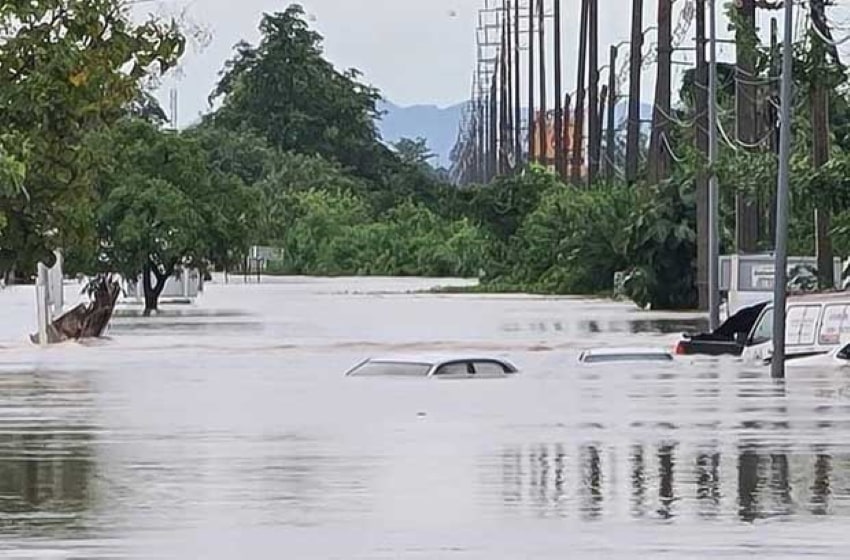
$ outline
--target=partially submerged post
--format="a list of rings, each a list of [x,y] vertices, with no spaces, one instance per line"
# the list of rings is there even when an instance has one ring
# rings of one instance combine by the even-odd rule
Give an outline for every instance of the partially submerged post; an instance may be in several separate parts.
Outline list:
[[[39,276],[36,287],[39,322],[39,331],[30,337],[32,342],[42,345],[102,336],[112,316],[115,304],[120,293],[120,286],[111,276],[99,275],[86,285],[85,291],[91,300],[89,304],[82,303],[55,319],[50,315],[48,280],[48,270],[43,264],[39,264]]]
[[[771,374],[774,379],[785,379],[785,352],[787,261],[789,185],[789,171],[791,147],[791,109],[793,93],[792,71],[793,9],[793,2],[785,1],[785,12],[782,66],[779,170],[777,192],[776,240],[774,294],[773,354],[771,362]]]

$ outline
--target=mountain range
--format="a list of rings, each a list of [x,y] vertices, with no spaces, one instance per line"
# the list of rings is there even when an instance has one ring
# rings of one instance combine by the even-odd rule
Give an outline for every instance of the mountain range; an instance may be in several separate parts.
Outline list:
[[[451,151],[457,139],[459,125],[466,102],[459,103],[445,107],[439,107],[435,105],[417,105],[402,107],[384,99],[377,108],[383,113],[378,125],[384,142],[393,143],[403,138],[426,138],[428,146],[436,157],[430,162],[436,167],[449,167]],[[628,108],[626,100],[616,105],[615,116],[618,127],[625,122]],[[641,107],[641,120],[650,120],[652,116],[652,105],[644,103]]]

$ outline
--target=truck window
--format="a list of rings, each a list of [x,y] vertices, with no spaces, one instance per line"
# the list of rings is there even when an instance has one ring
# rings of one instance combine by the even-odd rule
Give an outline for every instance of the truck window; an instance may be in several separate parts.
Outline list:
[[[843,335],[850,334],[850,305],[840,304],[826,305],[823,321],[819,334],[819,343],[825,345],[835,345],[839,344]]]
[[[762,314],[753,332],[750,342],[753,345],[757,345],[768,342],[772,339],[773,323],[773,309],[768,307]]]
[[[816,328],[821,306],[817,305],[796,305],[788,308],[786,319],[786,346],[814,345]],[[771,341],[773,329],[773,309],[769,308],[762,315],[753,331],[750,344],[756,345]]]
[[[815,342],[815,336],[817,321],[820,315],[821,305],[795,305],[788,308],[786,319],[786,345],[813,345]]]

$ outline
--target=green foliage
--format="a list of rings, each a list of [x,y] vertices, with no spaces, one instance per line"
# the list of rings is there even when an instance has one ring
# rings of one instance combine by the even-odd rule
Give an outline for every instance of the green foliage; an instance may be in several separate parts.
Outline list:
[[[284,268],[280,272],[316,275],[378,275],[475,276],[483,263],[487,245],[484,236],[466,220],[446,221],[421,205],[409,201],[373,220],[366,202],[352,192],[311,189],[284,193],[287,215],[280,244],[285,254]]]
[[[580,294],[598,293],[612,288],[614,273],[628,265],[628,225],[638,198],[638,191],[625,187],[594,190],[584,190],[558,185],[546,191],[539,205],[523,222],[512,248],[513,268],[508,279],[522,286],[529,286],[535,291]]]
[[[56,246],[70,247],[90,243],[94,235],[91,217],[94,203],[92,154],[86,148],[86,137],[124,116],[132,101],[138,98],[144,78],[168,70],[183,52],[183,38],[173,24],[150,20],[140,25],[131,23],[126,3],[121,0],[48,0],[36,2],[7,2],[0,4],[0,28],[4,36],[0,49],[0,106],[4,107],[2,129],[4,137],[14,136],[17,146],[26,146],[26,159],[18,153],[11,154],[26,165],[27,172],[20,189],[0,189],[0,214],[6,216],[7,226],[0,240],[0,267],[31,271],[35,260]]]
[[[380,170],[376,165],[387,150],[378,143],[375,121],[379,96],[376,90],[357,81],[358,73],[353,70],[339,72],[322,56],[321,35],[310,29],[304,18],[304,11],[298,4],[292,4],[282,12],[264,15],[260,25],[261,39],[257,47],[244,42],[237,45],[236,54],[226,65],[211,99],[221,99],[222,107],[208,118],[214,125],[236,130],[247,128],[259,132],[274,146],[281,150],[321,156],[355,170],[362,175],[373,178],[380,176]]]
[[[191,133],[167,132],[141,120],[128,119],[99,138],[99,152],[103,161],[97,183],[101,202],[98,208],[98,232],[102,247],[102,264],[131,278],[136,277],[147,263],[161,263],[163,272],[172,269],[175,264],[187,260],[198,263],[230,264],[246,254],[254,233],[259,209],[259,191],[248,185],[236,174],[216,166],[215,154],[204,150],[201,141]]]

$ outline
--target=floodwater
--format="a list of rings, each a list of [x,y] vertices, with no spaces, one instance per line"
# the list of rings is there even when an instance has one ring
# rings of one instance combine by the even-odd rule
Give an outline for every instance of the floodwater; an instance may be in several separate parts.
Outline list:
[[[25,341],[34,324],[32,287],[0,290],[0,558],[48,558],[539,559],[586,558],[848,558],[850,547],[850,376],[842,372],[797,371],[782,385],[770,380],[766,369],[746,369],[734,360],[694,359],[674,366],[578,368],[575,356],[584,347],[611,345],[670,345],[681,330],[701,327],[698,316],[642,313],[625,304],[590,300],[416,293],[438,282],[428,280],[287,278],[250,285],[213,283],[195,306],[171,307],[152,319],[124,309],[104,341],[39,349]],[[459,381],[343,378],[341,373],[367,355],[468,350],[509,357],[523,372],[512,379]]]

